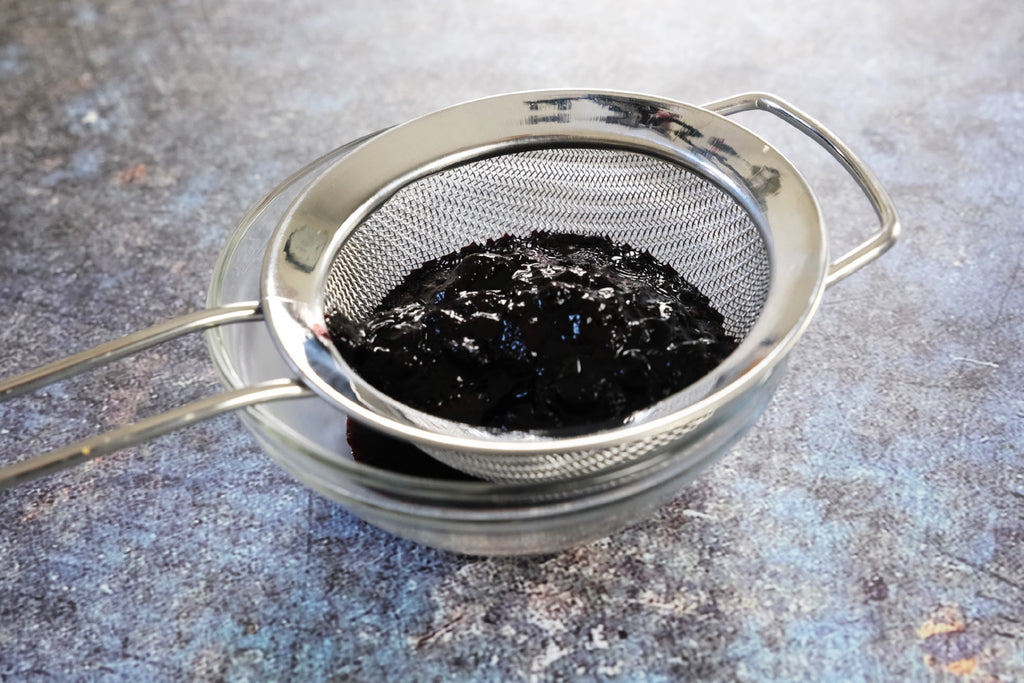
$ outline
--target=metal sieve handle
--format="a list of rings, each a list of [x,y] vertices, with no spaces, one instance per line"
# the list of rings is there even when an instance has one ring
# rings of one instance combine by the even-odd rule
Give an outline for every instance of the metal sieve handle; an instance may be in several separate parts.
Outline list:
[[[894,204],[876,176],[854,152],[822,124],[790,104],[773,95],[764,93],[747,93],[702,105],[704,108],[724,116],[746,111],[759,110],[773,114],[807,135],[832,155],[851,175],[868,198],[881,224],[880,229],[867,240],[830,264],[825,279],[826,286],[830,286],[875,260],[895,243],[900,230],[898,215]]]
[[[282,379],[219,394],[187,404],[153,417],[88,438],[71,445],[0,468],[0,490],[148,440],[177,429],[244,407],[268,401],[311,396],[312,392],[296,380]],[[184,334],[229,323],[261,320],[263,316],[260,302],[243,302],[185,315],[57,361],[15,377],[0,381],[0,402],[76,375]]]
[[[192,332],[234,322],[256,321],[264,319],[260,302],[242,302],[217,308],[186,314],[53,362],[36,369],[5,380],[0,380],[0,403],[7,400],[57,382],[83,373],[100,366],[128,356],[158,344]]]
[[[280,379],[207,397],[140,421],[16,463],[0,468],[0,490],[83,463],[87,461],[149,440],[178,429],[245,407],[270,401],[314,396],[312,392],[295,379]]]

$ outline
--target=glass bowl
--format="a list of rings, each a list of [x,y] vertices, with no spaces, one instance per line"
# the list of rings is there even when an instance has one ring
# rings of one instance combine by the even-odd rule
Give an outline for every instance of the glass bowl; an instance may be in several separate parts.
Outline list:
[[[239,413],[243,423],[266,452],[298,481],[336,502],[364,520],[391,533],[429,546],[474,555],[521,555],[553,552],[601,538],[635,523],[672,499],[702,469],[724,453],[760,416],[781,378],[782,362],[754,388],[675,445],[618,468],[554,483],[508,484],[426,478],[396,473],[356,462],[346,441],[346,415],[320,398],[306,398],[248,407]],[[268,240],[291,202],[322,170],[354,148],[361,139],[334,150],[290,176],[250,210],[233,233],[216,266],[208,297],[210,307],[260,299],[260,276]],[[279,354],[265,325],[259,323],[216,327],[207,333],[212,359],[223,384],[231,390],[262,381],[295,375]]]

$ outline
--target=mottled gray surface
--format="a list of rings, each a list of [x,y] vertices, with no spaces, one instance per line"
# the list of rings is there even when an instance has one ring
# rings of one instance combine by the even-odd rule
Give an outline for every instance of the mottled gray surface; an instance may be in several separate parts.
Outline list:
[[[348,139],[464,99],[510,90],[585,85],[647,92],[696,103],[754,89],[775,92],[821,118],[872,164],[903,212],[905,240],[881,261],[834,288],[792,358],[789,374],[764,418],[727,458],[648,521],[604,541],[557,555],[517,560],[459,557],[390,537],[292,482],[229,416],[0,495],[0,680],[257,680],[261,679],[418,680],[1024,680],[1024,460],[1022,212],[1024,129],[1024,4],[1017,2],[740,3],[590,2],[327,2],[45,2],[5,0],[0,18],[0,376],[202,306],[215,258],[242,212],[292,169]],[[0,457],[4,462],[214,391],[217,385],[201,338],[174,342],[108,369],[0,406]],[[854,245],[873,222],[863,199],[823,153],[757,114],[742,117],[790,153],[816,189],[841,247]]]

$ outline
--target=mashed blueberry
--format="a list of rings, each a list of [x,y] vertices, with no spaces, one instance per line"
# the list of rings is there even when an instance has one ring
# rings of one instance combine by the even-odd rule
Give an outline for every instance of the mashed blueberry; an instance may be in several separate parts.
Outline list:
[[[452,420],[504,430],[552,429],[609,426],[681,389],[708,373],[734,349],[738,342],[723,330],[723,317],[700,291],[650,254],[602,237],[536,232],[527,237],[506,236],[470,246],[422,264],[389,293],[366,321],[357,324],[338,314],[327,320],[331,337],[347,361],[366,380],[392,398],[420,410]]]

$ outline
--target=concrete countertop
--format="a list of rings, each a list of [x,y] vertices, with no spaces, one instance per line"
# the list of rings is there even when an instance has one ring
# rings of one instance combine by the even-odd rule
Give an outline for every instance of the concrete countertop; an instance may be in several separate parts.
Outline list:
[[[216,257],[245,210],[292,170],[347,140],[453,103],[502,91],[575,86],[629,90],[699,103],[750,90],[773,91],[823,120],[872,166],[900,208],[905,234],[893,252],[832,289],[790,361],[788,374],[764,417],[728,456],[647,521],[598,542],[553,555],[515,559],[465,557],[423,547],[375,529],[291,480],[230,415],[0,494],[0,680],[838,680],[1024,681],[1024,378],[1020,350],[1024,334],[1024,76],[1024,4],[1006,2],[718,3],[481,3],[192,1],[164,3],[7,1],[0,8],[0,377],[9,375],[202,306]],[[6,463],[216,391],[218,385],[201,336],[170,343],[81,378],[0,405],[0,461]],[[788,153],[816,190],[839,252],[863,239],[874,220],[866,203],[831,159],[762,114],[741,119]]]

